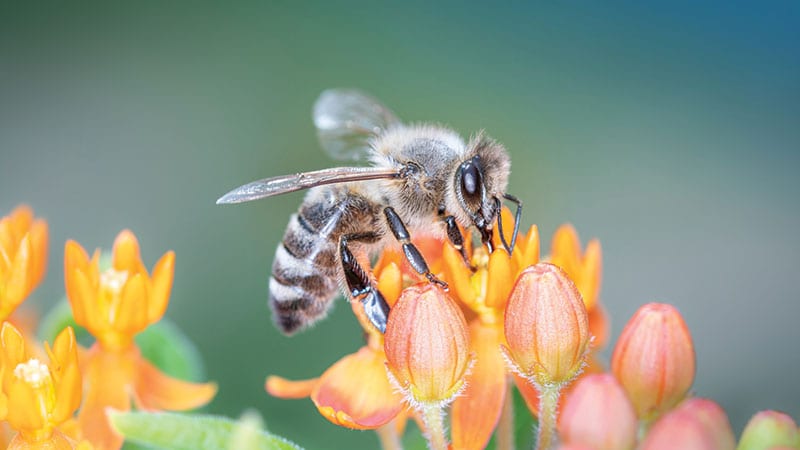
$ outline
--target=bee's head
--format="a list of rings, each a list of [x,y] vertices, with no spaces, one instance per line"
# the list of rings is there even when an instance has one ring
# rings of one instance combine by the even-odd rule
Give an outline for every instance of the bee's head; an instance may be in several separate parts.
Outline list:
[[[471,140],[467,147],[466,158],[456,167],[447,206],[448,210],[455,215],[458,221],[465,226],[474,225],[481,234],[483,242],[491,246],[491,235],[495,219],[500,213],[503,198],[510,197],[505,194],[510,170],[510,160],[506,151],[502,145],[480,133]],[[504,241],[507,251],[511,252],[516,235],[516,224],[511,246]]]

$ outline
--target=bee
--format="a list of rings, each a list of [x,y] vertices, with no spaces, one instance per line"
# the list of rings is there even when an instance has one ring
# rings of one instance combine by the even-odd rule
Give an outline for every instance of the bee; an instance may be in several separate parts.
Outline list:
[[[505,193],[510,171],[510,159],[504,147],[481,132],[466,142],[454,131],[442,126],[427,124],[403,125],[391,110],[367,94],[351,89],[332,89],[323,92],[314,105],[313,118],[321,145],[327,153],[337,159],[368,160],[372,166],[332,168],[269,178],[246,184],[229,192],[217,200],[217,204],[241,203],[309,188],[297,213],[291,216],[281,244],[277,248],[269,283],[270,305],[276,324],[283,333],[291,334],[311,325],[326,315],[340,286],[351,299],[362,301],[368,318],[381,332],[385,331],[390,309],[373,280],[354,255],[377,250],[393,242],[399,243],[410,266],[429,281],[447,287],[430,270],[423,256],[411,241],[411,235],[432,234],[450,240],[469,266],[461,228],[478,230],[483,243],[493,251],[491,238],[495,220],[498,224],[501,241],[507,252],[511,253],[517,236],[522,204],[516,197]],[[510,244],[503,235],[501,208],[504,199],[516,204],[516,218]]]

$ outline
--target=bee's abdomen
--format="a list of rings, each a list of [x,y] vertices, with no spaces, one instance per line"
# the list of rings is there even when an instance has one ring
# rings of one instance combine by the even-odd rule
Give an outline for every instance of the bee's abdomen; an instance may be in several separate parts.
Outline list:
[[[269,286],[270,292],[270,304],[275,322],[284,333],[290,334],[313,323],[325,316],[331,302],[337,293],[337,267],[335,234],[320,232],[323,225],[319,219],[307,213],[302,207],[300,212],[291,217],[282,241],[276,252]]]

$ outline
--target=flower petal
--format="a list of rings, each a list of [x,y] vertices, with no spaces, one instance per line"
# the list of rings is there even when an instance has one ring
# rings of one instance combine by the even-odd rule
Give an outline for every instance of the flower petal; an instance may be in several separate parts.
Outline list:
[[[13,376],[3,384],[8,398],[8,413],[6,419],[12,427],[17,430],[38,430],[45,427],[45,420],[47,416],[47,411],[42,399],[32,386],[25,382]]]
[[[344,357],[328,369],[322,376],[311,394],[311,398],[322,415],[335,424],[349,428],[362,429],[374,429],[388,423],[403,409],[401,396],[397,394],[388,379],[383,352],[363,346],[358,352]]]
[[[9,269],[9,274],[7,275],[5,288],[0,306],[0,319],[4,319],[8,317],[25,298],[29,292],[29,288],[31,273],[33,249],[30,240],[30,235],[26,234],[22,239]]]
[[[135,387],[135,400],[139,409],[152,409],[178,411],[192,409],[205,405],[213,398],[217,391],[216,383],[196,383],[179,380],[162,373],[157,368],[147,361],[141,358],[137,364],[138,374]]]
[[[518,242],[514,251],[513,255],[516,273],[539,262],[540,256],[540,242],[538,228],[536,225],[532,225],[527,232]]]
[[[137,332],[142,330],[148,325],[147,318],[147,311],[146,307],[148,299],[148,295],[145,275],[139,273],[128,279],[123,289],[119,303],[116,310],[112,313],[111,322],[112,327],[117,331],[132,336]]]
[[[139,244],[137,239],[131,231],[126,229],[120,232],[116,238],[113,247],[113,259],[112,263],[114,268],[119,271],[126,271],[131,275],[144,272],[146,275],[146,271],[141,260]]]
[[[147,308],[147,323],[153,323],[160,320],[167,308],[168,303],[173,283],[175,254],[173,251],[169,251],[157,262],[153,269],[152,276],[152,287],[148,301]]]
[[[389,305],[392,306],[396,303],[400,295],[402,288],[402,274],[399,266],[395,262],[391,262],[383,267],[378,277],[378,291],[382,294]]]
[[[114,431],[106,414],[107,407],[122,411],[130,411],[133,373],[135,369],[130,354],[105,353],[100,350],[99,345],[95,344],[86,354],[82,369],[86,387],[81,408],[78,417],[78,421],[84,437],[93,443],[97,449],[116,449],[121,447],[124,438]]]
[[[447,278],[454,293],[456,298],[460,299],[464,303],[470,305],[474,304],[476,299],[476,294],[473,288],[470,280],[472,273],[469,267],[465,264],[462,256],[450,243],[443,245],[443,251],[442,255],[444,260],[447,273]]]
[[[488,273],[488,277],[486,291],[485,305],[490,308],[501,309],[503,308],[508,298],[514,283],[514,278],[511,269],[511,259],[506,252],[495,251],[489,256]]]
[[[310,396],[314,388],[319,383],[319,378],[315,378],[306,380],[294,381],[277,376],[270,376],[266,378],[265,389],[269,394],[275,397],[286,399],[296,399],[305,398]]]
[[[500,327],[483,325],[478,319],[470,324],[470,337],[471,349],[476,355],[476,360],[466,379],[466,387],[463,393],[454,400],[451,414],[453,447],[460,449],[482,449],[486,446],[499,419],[505,399],[506,389],[506,373],[504,361],[499,349],[503,334]]]

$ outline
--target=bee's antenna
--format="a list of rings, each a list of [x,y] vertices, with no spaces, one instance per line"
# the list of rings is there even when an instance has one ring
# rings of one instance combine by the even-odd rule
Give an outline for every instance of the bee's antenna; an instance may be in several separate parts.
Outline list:
[[[522,202],[516,197],[504,192],[503,197],[516,205],[515,220],[510,246],[506,239],[503,230],[503,226],[501,205],[501,201],[495,197],[496,203],[498,207],[498,230],[500,234],[501,241],[507,252],[511,255],[515,246],[519,230],[522,208]]]

